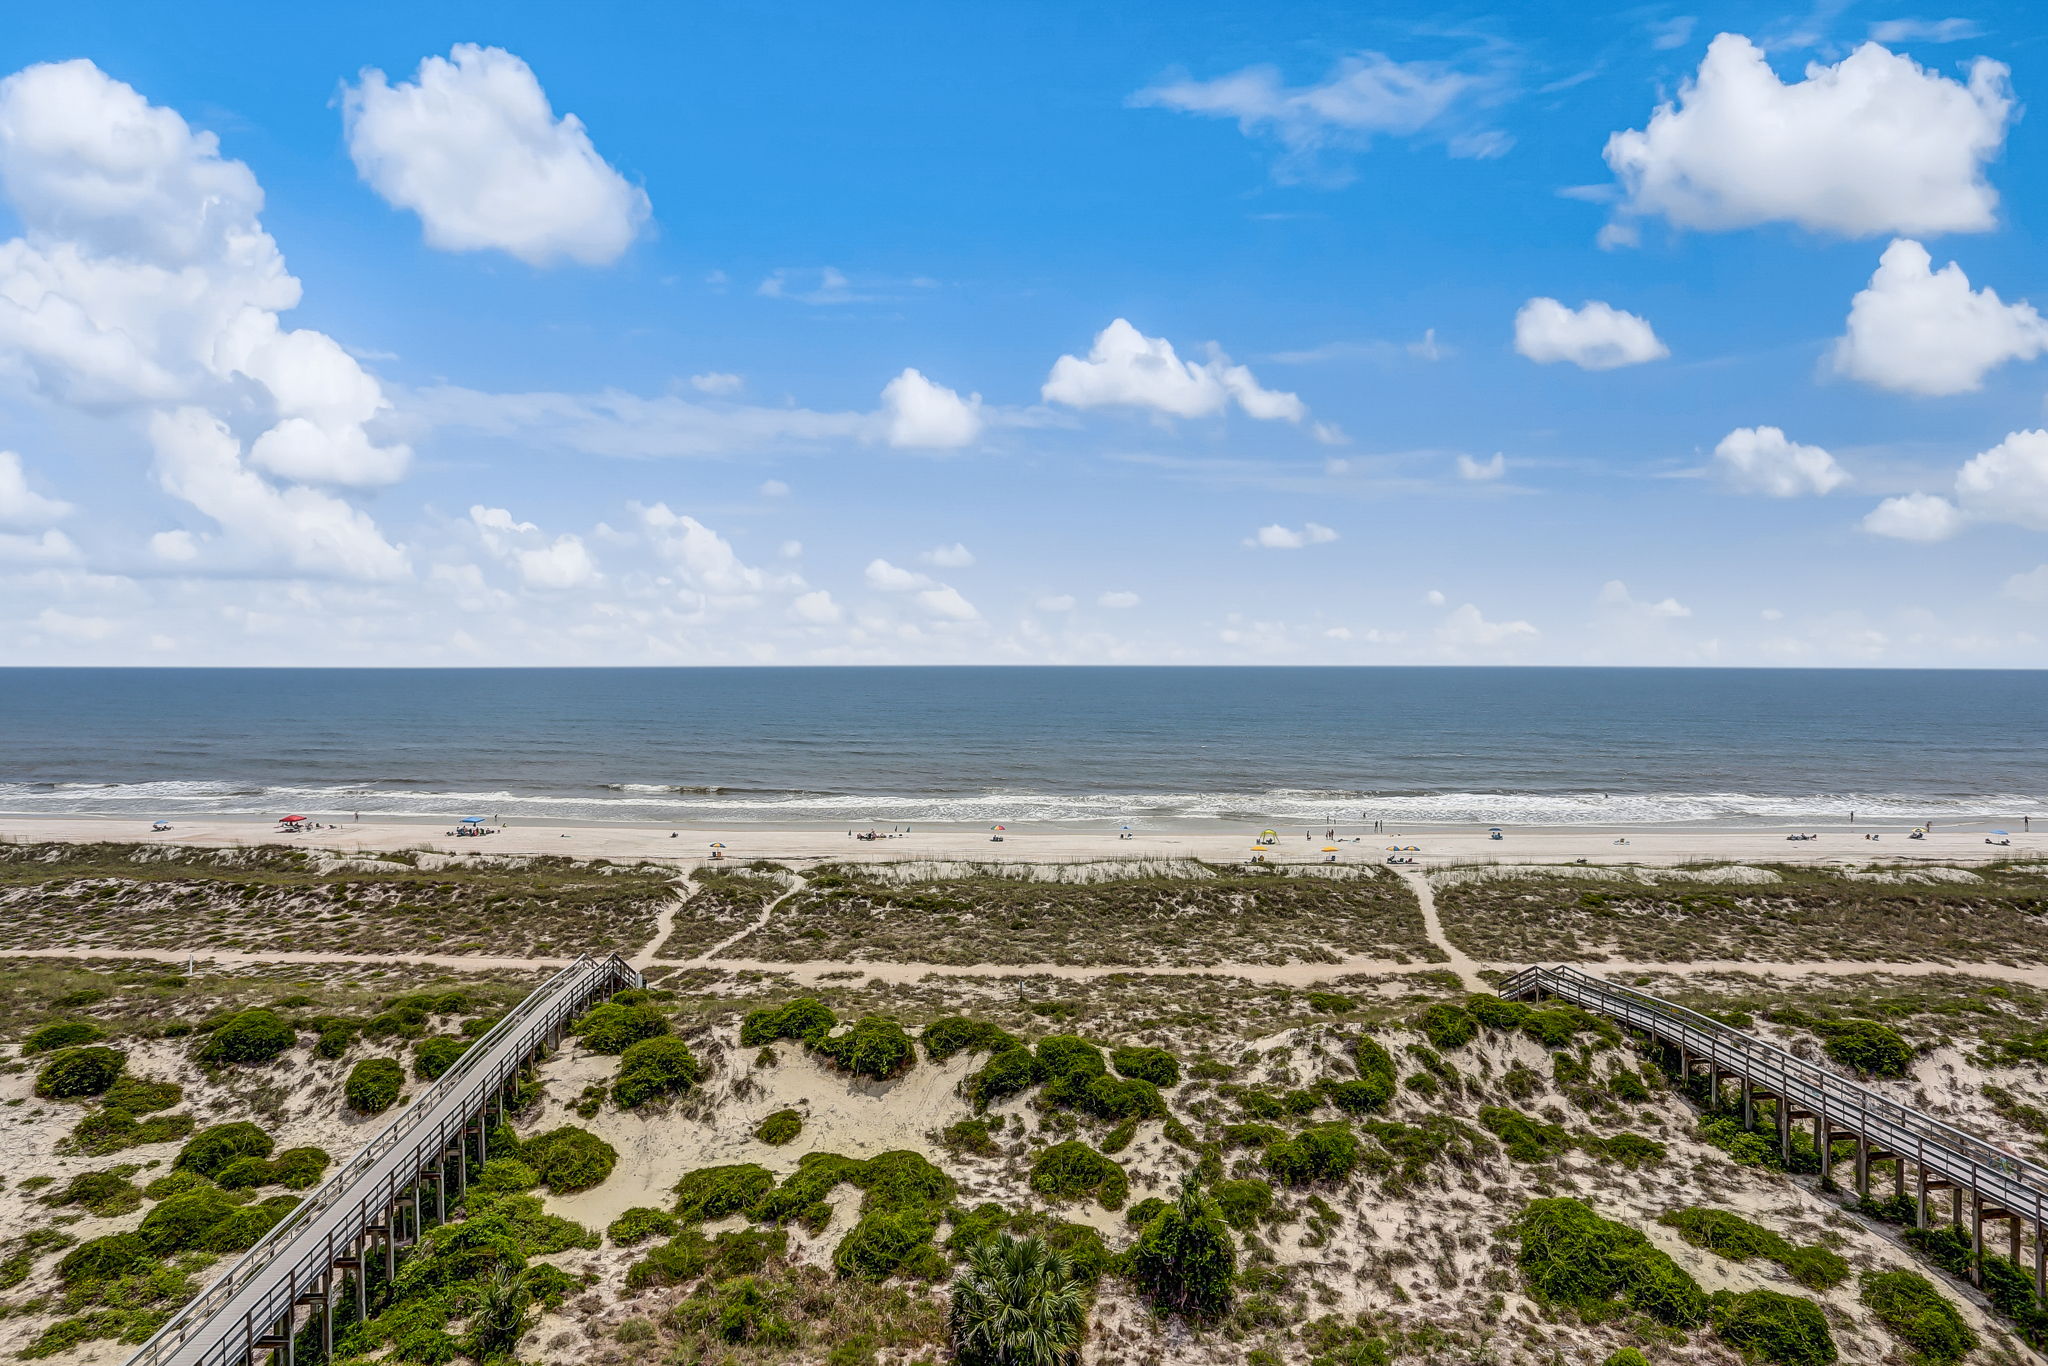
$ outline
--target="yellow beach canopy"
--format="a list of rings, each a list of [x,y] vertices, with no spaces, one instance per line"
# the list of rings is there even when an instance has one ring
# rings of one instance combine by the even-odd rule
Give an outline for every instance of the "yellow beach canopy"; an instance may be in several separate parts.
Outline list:
[[[1333,846],[1322,846],[1321,852],[1332,853],[1340,852],[1337,846],[1331,845]]]

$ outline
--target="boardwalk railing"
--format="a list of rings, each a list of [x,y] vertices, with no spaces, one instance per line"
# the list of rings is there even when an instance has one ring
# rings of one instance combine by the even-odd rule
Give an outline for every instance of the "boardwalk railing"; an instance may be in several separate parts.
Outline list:
[[[1892,1160],[1900,1194],[1904,1193],[1905,1163],[1915,1165],[1918,1221],[1927,1222],[1927,1193],[1944,1189],[1954,1190],[1959,1223],[1965,1193],[1972,1199],[1972,1237],[1981,1252],[1983,1222],[2008,1218],[2013,1258],[2018,1259],[2022,1223],[2035,1230],[2035,1283],[2048,1281],[2048,1170],[1980,1137],[1707,1016],[1645,992],[1618,985],[1571,967],[1527,967],[1501,984],[1500,995],[1511,998],[1554,997],[1615,1020],[1677,1050],[1683,1072],[1705,1063],[1715,1100],[1724,1076],[1740,1083],[1745,1123],[1751,1119],[1754,1096],[1774,1098],[1780,1145],[1789,1154],[1791,1120],[1811,1117],[1822,1173],[1830,1171],[1832,1142],[1840,1136],[1857,1142],[1856,1185],[1867,1197],[1871,1162]]]
[[[383,1236],[387,1272],[392,1262],[400,1208],[418,1200],[422,1183],[432,1183],[439,1200],[442,1175],[451,1157],[466,1172],[470,1134],[480,1135],[482,1117],[537,1053],[555,1043],[572,1020],[600,997],[644,984],[641,975],[616,954],[602,958],[584,954],[533,992],[461,1055],[453,1065],[208,1287],[173,1316],[130,1359],[129,1366],[244,1366],[260,1348],[278,1349],[282,1360],[289,1360],[297,1309],[306,1303],[321,1306],[330,1340],[336,1269],[354,1272],[359,1306],[363,1296],[367,1242]]]

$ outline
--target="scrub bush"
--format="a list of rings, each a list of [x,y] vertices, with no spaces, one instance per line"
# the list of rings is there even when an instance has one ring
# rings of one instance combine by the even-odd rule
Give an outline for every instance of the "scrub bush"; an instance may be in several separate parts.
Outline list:
[[[1181,1074],[1178,1061],[1173,1054],[1163,1049],[1151,1047],[1126,1046],[1117,1048],[1111,1053],[1111,1066],[1122,1076],[1146,1082],[1160,1088],[1169,1088],[1179,1083]]]
[[[671,1028],[668,1018],[658,1009],[648,1004],[621,1004],[611,1000],[592,1009],[571,1025],[570,1032],[580,1038],[586,1048],[594,1053],[621,1054],[632,1044],[669,1033]]]
[[[557,1194],[569,1194],[596,1186],[609,1177],[617,1161],[617,1152],[611,1145],[586,1129],[565,1125],[521,1142],[521,1158],[534,1170],[542,1185]]]
[[[1297,1187],[1320,1182],[1340,1182],[1346,1180],[1362,1159],[1362,1147],[1348,1127],[1340,1122],[1306,1127],[1295,1138],[1270,1144],[1264,1151],[1262,1163],[1283,1184]]]
[[[616,1246],[630,1246],[656,1237],[667,1238],[674,1235],[679,1225],[675,1217],[663,1211],[649,1207],[633,1207],[625,1211],[608,1226],[607,1235]]]
[[[875,1080],[885,1080],[900,1074],[914,1065],[916,1056],[912,1041],[900,1023],[890,1017],[864,1016],[843,1035],[817,1037],[811,1041],[810,1047],[840,1070]]]
[[[1232,1228],[1242,1232],[1251,1232],[1272,1210],[1275,1200],[1273,1187],[1262,1179],[1219,1181],[1214,1190],[1215,1201],[1224,1219]]]
[[[703,1168],[686,1174],[673,1188],[678,1198],[674,1213],[685,1221],[710,1221],[746,1211],[775,1186],[775,1178],[765,1167],[750,1163]]]
[[[1360,1075],[1358,1083],[1347,1090],[1346,1108],[1358,1113],[1383,1110],[1394,1096],[1398,1079],[1396,1065],[1386,1049],[1370,1036],[1361,1036],[1354,1041],[1352,1049],[1353,1059]]]
[[[920,1032],[919,1040],[931,1061],[940,1062],[961,1051],[975,1051],[993,1054],[1022,1046],[1020,1040],[994,1024],[965,1017],[954,1016],[933,1021]]]
[[[245,1157],[268,1158],[274,1150],[274,1139],[257,1125],[247,1122],[235,1122],[211,1126],[198,1132],[181,1149],[174,1163],[175,1168],[194,1172],[211,1179],[236,1160]]]
[[[237,1159],[221,1169],[214,1179],[224,1189],[240,1189],[274,1184],[297,1190],[310,1188],[318,1184],[331,1162],[330,1154],[318,1147],[299,1147],[282,1151],[272,1159],[245,1157]]]
[[[1838,1357],[1824,1312],[1812,1301],[1767,1290],[1754,1290],[1740,1293],[1720,1292],[1712,1298],[1711,1321],[1717,1336],[1742,1353],[1746,1359],[1776,1366],[1826,1366]]]
[[[489,1193],[525,1193],[540,1185],[540,1178],[533,1168],[517,1157],[494,1157],[484,1163],[477,1171],[471,1182],[471,1188]]]
[[[124,1111],[131,1115],[141,1115],[172,1108],[184,1098],[182,1088],[174,1083],[153,1081],[123,1074],[101,1097],[103,1104],[110,1108]]]
[[[469,1047],[469,1041],[450,1036],[440,1035],[418,1040],[414,1046],[413,1068],[415,1076],[424,1081],[435,1081],[446,1073]]]
[[[1573,1145],[1572,1137],[1563,1127],[1539,1120],[1508,1107],[1488,1106],[1480,1108],[1478,1121],[1499,1139],[1508,1155],[1518,1161],[1533,1163],[1547,1161],[1569,1150]]]
[[[115,1049],[97,1045],[66,1048],[54,1054],[38,1073],[34,1089],[36,1095],[46,1099],[80,1099],[102,1094],[115,1084],[126,1065],[126,1055]]]
[[[78,1174],[60,1191],[45,1198],[45,1203],[55,1206],[78,1205],[97,1217],[113,1217],[131,1212],[140,1206],[144,1193],[128,1178],[136,1169],[132,1166]]]
[[[1425,1010],[1420,1021],[1421,1030],[1435,1048],[1446,1051],[1462,1047],[1477,1035],[1478,1022],[1473,1015],[1459,1005],[1440,1001]]]
[[[806,997],[792,1001],[779,1008],[766,1008],[750,1012],[743,1018],[739,1041],[742,1047],[756,1047],[784,1040],[809,1043],[828,1034],[837,1025],[837,1018],[830,1008],[815,999]]]
[[[801,1134],[803,1123],[801,1114],[792,1108],[777,1111],[765,1118],[755,1131],[755,1136],[759,1141],[774,1146],[780,1146],[792,1141]]]
[[[366,1116],[380,1114],[395,1102],[403,1088],[404,1074],[401,1064],[394,1058],[379,1057],[360,1060],[351,1070],[344,1086],[344,1100],[349,1109]]]
[[[58,1276],[65,1286],[75,1288],[114,1279],[140,1269],[153,1260],[154,1256],[148,1243],[137,1233],[118,1233],[95,1238],[79,1244],[58,1262]]]
[[[106,1037],[106,1031],[94,1022],[83,1020],[59,1020],[44,1024],[29,1034],[20,1047],[23,1057],[96,1042]]]
[[[1707,1298],[1697,1283],[1635,1228],[1599,1217],[1585,1202],[1566,1198],[1533,1199],[1508,1229],[1519,1241],[1518,1259],[1533,1297],[1543,1304],[1571,1308],[1592,1322],[1612,1318],[1631,1308],[1673,1328],[1695,1327],[1707,1319]]]
[[[611,1089],[611,1096],[621,1107],[631,1109],[655,1099],[687,1092],[700,1082],[704,1073],[702,1064],[687,1043],[671,1035],[642,1039],[627,1046],[621,1056],[619,1071]]]
[[[1053,1200],[1069,1200],[1092,1197],[1107,1210],[1121,1209],[1128,1197],[1128,1178],[1120,1165],[1082,1142],[1066,1141],[1044,1150],[1033,1163],[1029,1179],[1031,1189]]]
[[[1979,1338],[1954,1305],[1926,1278],[1910,1271],[1866,1272],[1861,1276],[1860,1299],[1893,1334],[1916,1353],[1919,1360],[1931,1366],[1952,1366],[1979,1345]]]
[[[208,1035],[196,1054],[199,1061],[214,1064],[260,1064],[270,1062],[295,1044],[295,1034],[291,1026],[276,1012],[265,1008],[255,1008],[237,1013]]]
[[[1487,1027],[1501,1029],[1519,1029],[1531,1012],[1526,1004],[1492,995],[1476,995],[1466,999],[1462,1007],[1479,1023]]]
[[[965,1079],[962,1084],[963,1094],[978,1112],[984,1110],[991,1104],[1026,1090],[1039,1079],[1037,1060],[1031,1050],[1020,1045],[992,1055],[980,1069]]]
[[[1909,1076],[1915,1054],[1913,1048],[1896,1030],[1875,1021],[1851,1020],[1835,1022],[1817,1022],[1814,1027],[1824,1037],[1823,1047],[1828,1056],[1843,1066],[1868,1076],[1894,1078]]]
[[[1158,1309],[1198,1319],[1214,1319],[1229,1310],[1234,1292],[1236,1257],[1235,1242],[1214,1198],[1204,1193],[1192,1173],[1184,1177],[1176,1199],[1144,1226],[1128,1254],[1129,1274],[1143,1295]]]

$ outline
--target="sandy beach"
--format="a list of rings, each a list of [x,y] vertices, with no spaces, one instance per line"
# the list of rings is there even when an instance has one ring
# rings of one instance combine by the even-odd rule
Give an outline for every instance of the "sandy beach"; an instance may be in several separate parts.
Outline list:
[[[1173,857],[1232,862],[1251,858],[1257,830],[1137,832],[1128,838],[1097,830],[1011,829],[997,842],[986,829],[915,827],[906,835],[869,841],[852,838],[845,829],[763,829],[626,824],[514,822],[493,835],[451,838],[448,826],[414,821],[331,822],[317,815],[318,828],[294,835],[249,818],[205,817],[172,820],[169,831],[152,833],[149,822],[126,817],[0,816],[0,841],[137,841],[217,847],[259,844],[316,846],[349,852],[426,848],[453,853],[555,854],[584,858],[645,859],[692,865],[710,860],[716,842],[727,860],[767,859],[803,866],[822,861],[934,858],[953,860],[1037,862]],[[1988,822],[1941,829],[1915,841],[1906,823],[1873,824],[1867,827],[1815,827],[1815,840],[1790,841],[1784,829],[1714,829],[1647,827],[1509,827],[1497,841],[1481,827],[1416,826],[1379,833],[1339,828],[1337,861],[1348,864],[1378,864],[1400,852],[1424,868],[1463,863],[1626,863],[1670,865],[1704,861],[1763,861],[1822,865],[1879,862],[1969,863],[2048,856],[2048,833],[2010,827],[2010,846],[1988,843]],[[1286,863],[1327,861],[1325,831],[1282,828],[1266,859]]]

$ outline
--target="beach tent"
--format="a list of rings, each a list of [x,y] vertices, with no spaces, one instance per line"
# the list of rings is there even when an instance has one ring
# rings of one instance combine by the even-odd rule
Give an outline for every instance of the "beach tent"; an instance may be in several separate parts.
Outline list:
[[[280,824],[295,824],[307,821],[307,816],[293,814],[284,816],[280,818]]]
[[[708,847],[715,849],[723,849],[727,847],[723,842],[712,842]]]
[[[465,817],[460,819],[459,823],[467,825],[479,825],[484,823],[484,818],[480,817]]]
[[[1264,843],[1269,843],[1273,842],[1278,838],[1275,830],[1269,828],[1262,831],[1259,837],[1259,842]]]

